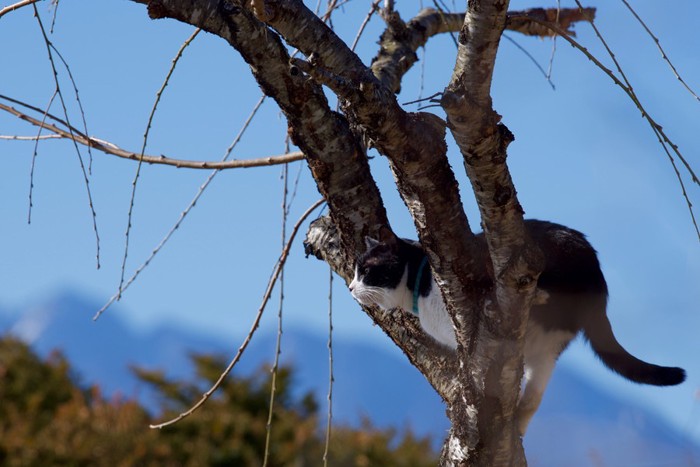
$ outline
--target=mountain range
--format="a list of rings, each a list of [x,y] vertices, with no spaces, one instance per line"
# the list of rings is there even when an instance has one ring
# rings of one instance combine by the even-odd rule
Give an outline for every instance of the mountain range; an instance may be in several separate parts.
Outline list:
[[[68,359],[82,384],[98,383],[105,394],[119,394],[139,398],[147,407],[156,408],[156,402],[146,386],[139,382],[128,368],[132,365],[152,369],[161,369],[171,376],[186,377],[193,373],[188,357],[191,352],[232,356],[240,344],[240,335],[228,341],[183,328],[164,326],[145,332],[137,332],[120,319],[118,308],[112,309],[95,324],[90,318],[101,304],[80,293],[65,291],[42,300],[22,310],[0,310],[0,331],[12,333],[28,341],[39,354],[44,355],[59,348]],[[661,466],[700,465],[700,447],[690,438],[648,411],[600,388],[570,368],[560,365],[555,371],[541,407],[532,422],[524,442],[529,464],[533,466]],[[424,379],[398,350],[393,351],[366,342],[335,336],[333,342],[333,421],[359,426],[365,416],[378,426],[412,430],[416,434],[430,436],[437,449],[449,429],[444,404]],[[285,329],[282,338],[282,361],[295,367],[295,390],[301,392],[312,391],[325,411],[329,378],[327,337],[297,327]],[[245,374],[272,360],[277,333],[262,330],[255,337],[234,373]]]

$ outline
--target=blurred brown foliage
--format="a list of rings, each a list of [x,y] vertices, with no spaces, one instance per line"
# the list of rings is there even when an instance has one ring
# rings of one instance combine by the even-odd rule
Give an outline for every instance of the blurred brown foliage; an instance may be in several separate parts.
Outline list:
[[[271,374],[268,368],[260,368],[254,375],[229,377],[211,399],[193,415],[161,430],[148,429],[152,417],[138,402],[117,397],[106,399],[97,386],[82,388],[76,383],[66,359],[57,351],[43,361],[24,343],[10,336],[0,338],[0,465],[7,466],[208,466],[261,466],[264,454]],[[279,368],[268,466],[322,466],[326,413],[319,413],[318,403],[310,392],[296,399],[292,394],[293,371],[289,367]],[[427,438],[418,438],[409,431],[401,433],[394,429],[377,429],[366,419],[361,429],[334,425],[329,452],[329,466],[428,466],[436,464],[437,457]],[[197,375],[191,382],[169,379],[160,372],[134,369],[138,377],[155,390],[162,402],[158,420],[169,418],[188,408],[218,378],[225,361],[214,356],[194,355],[192,359]]]

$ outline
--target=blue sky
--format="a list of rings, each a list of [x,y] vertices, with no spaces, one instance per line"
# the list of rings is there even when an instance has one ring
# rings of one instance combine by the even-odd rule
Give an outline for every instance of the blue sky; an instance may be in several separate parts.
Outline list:
[[[579,341],[561,359],[611,390],[646,405],[700,439],[700,420],[691,418],[700,386],[699,301],[700,247],[672,167],[641,114],[618,87],[576,50],[559,39],[553,65],[554,92],[528,57],[507,40],[501,44],[493,87],[494,106],[517,139],[509,148],[509,165],[527,216],[557,221],[585,232],[598,251],[611,291],[609,314],[618,338],[633,354],[656,363],[686,367],[690,380],[680,387],[660,389],[633,385],[608,372]],[[129,201],[136,164],[94,151],[90,182],[101,240],[101,270],[95,270],[95,239],[80,166],[71,143],[47,140],[40,144],[34,177],[32,224],[26,223],[33,143],[0,140],[3,169],[0,173],[0,305],[16,309],[66,287],[106,300],[114,293],[119,282]],[[231,337],[233,350],[249,327],[280,249],[282,168],[274,167],[221,172],[175,235],[112,312],[122,313],[133,326],[144,329],[166,323]],[[52,41],[66,58],[76,79],[91,134],[137,152],[140,148],[149,112],[174,55],[193,29],[171,20],[149,21],[144,6],[124,1],[61,1]],[[201,33],[184,55],[159,105],[146,152],[179,158],[219,160],[261,95],[240,56],[220,39]],[[676,80],[653,43],[620,2],[587,2],[598,9],[597,22],[645,106],[700,171],[698,128],[700,105]],[[134,271],[172,226],[207,177],[208,172],[143,165],[138,184],[126,275]],[[0,93],[44,107],[55,89],[46,51],[30,7],[0,18]],[[649,0],[633,4],[661,41],[676,67],[691,86],[700,90],[700,62],[697,32],[692,1],[676,1],[672,6]],[[299,237],[285,275],[285,323],[324,331],[327,327],[328,266],[318,261],[304,258]],[[454,59],[454,45],[448,36],[434,39],[404,81],[401,103],[442,90],[449,79]],[[240,159],[283,153],[286,124],[274,102],[266,102],[232,155]],[[334,281],[335,332],[391,345],[354,303],[340,281]],[[396,232],[414,238],[413,224],[396,192],[385,160],[377,156],[371,162]],[[289,166],[290,181],[300,177],[289,217],[290,225],[319,196],[307,169],[300,163]],[[334,21],[340,34],[351,42],[369,4],[357,0],[346,5],[345,16]],[[553,42],[509,34],[545,68],[548,64]],[[472,226],[479,225],[458,152],[451,145],[450,154]],[[359,43],[359,53],[367,62],[374,54],[382,23],[375,17]],[[0,134],[35,135],[36,129],[0,113]],[[577,25],[578,39],[600,58],[604,54],[589,26]],[[79,119],[66,75],[61,71],[61,84],[74,122]],[[548,0],[543,3],[512,1],[511,9],[557,5]],[[700,192],[683,173],[690,198],[700,206]],[[263,319],[263,326],[277,326],[274,302]],[[37,5],[47,27],[52,13],[47,1]],[[402,12],[404,20],[418,10]]]

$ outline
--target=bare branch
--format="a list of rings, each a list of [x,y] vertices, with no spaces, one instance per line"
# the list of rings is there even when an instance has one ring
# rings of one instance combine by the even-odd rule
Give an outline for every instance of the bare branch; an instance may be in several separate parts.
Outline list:
[[[476,314],[474,307],[479,305],[472,295],[477,283],[485,278],[486,272],[463,210],[456,180],[447,159],[444,122],[434,115],[425,113],[408,114],[401,109],[393,92],[381,83],[364,65],[353,60],[354,54],[323,24],[300,1],[287,0],[275,3],[276,10],[269,24],[294,46],[299,48],[309,59],[309,64],[303,67],[315,78],[327,85],[340,97],[345,100],[344,109],[351,120],[365,131],[368,138],[391,162],[401,195],[415,221],[421,243],[426,249],[435,278],[450,305],[466,314]],[[443,397],[451,401],[456,395],[452,391],[454,384],[432,379],[429,375],[435,371],[417,365]],[[338,44],[337,55],[330,49],[329,44]],[[352,276],[352,271],[340,276]]]
[[[3,140],[30,141],[42,140],[51,139],[63,139],[63,136],[55,134],[50,134],[48,135],[36,135],[32,136],[12,135],[0,135],[0,139]]]
[[[640,24],[655,43],[663,59],[668,65],[677,79],[696,100],[700,101],[700,97],[693,90],[680,75],[662,47],[659,39],[650,29],[628,2],[627,0],[622,0],[623,4],[628,8],[631,13]]]
[[[42,0],[23,0],[11,5],[5,7],[0,10],[0,17],[1,17],[8,13],[16,10],[25,6],[30,5],[37,2]]]
[[[555,90],[555,86],[550,78],[551,74],[551,68],[554,55],[554,51],[555,45],[553,45],[553,50],[552,54],[550,58],[550,63],[549,70],[546,71],[537,61],[534,56],[516,41],[508,35],[504,33],[502,37],[512,44],[526,56],[535,66],[542,74],[547,81],[553,90]],[[553,44],[557,44],[554,41]],[[553,38],[556,39],[556,36]]]
[[[386,14],[387,27],[380,39],[380,49],[372,64],[372,71],[382,82],[396,92],[400,92],[400,80],[418,59],[415,52],[427,43],[428,39],[438,34],[449,32],[459,32],[464,22],[465,13],[449,13],[425,8],[415,17],[405,24],[395,12],[389,19]],[[549,9],[533,9],[520,12],[510,12],[508,16],[507,29],[524,34],[542,37],[551,37],[557,35],[549,29],[538,24],[534,19],[551,18],[553,22],[559,17],[559,23],[563,29],[572,34],[570,27],[575,22],[592,19],[596,9],[585,9],[582,14],[578,8],[566,9],[551,8]]]
[[[354,51],[359,40],[366,26],[369,22],[371,18],[377,10],[379,3],[383,0],[374,0],[370,7],[370,9],[365,18],[361,24],[359,28],[355,38],[352,43],[350,49]]]
[[[320,191],[329,202],[329,209],[335,220],[342,228],[343,241],[348,247],[349,259],[356,254],[355,245],[363,245],[363,237],[388,224],[378,189],[371,176],[364,149],[360,146],[347,121],[342,115],[331,111],[321,87],[300,74],[298,69],[289,67],[289,55],[279,36],[255,18],[252,13],[235,2],[201,1],[195,7],[191,2],[183,0],[153,0],[148,3],[149,15],[153,18],[169,16],[202,28],[227,40],[251,66],[251,71],[264,93],[274,98],[288,119],[290,134],[294,143],[303,151]]]
[[[273,364],[271,370],[272,375],[270,386],[270,395],[268,411],[268,416],[266,424],[266,432],[263,462],[263,467],[267,467],[269,458],[275,398],[277,387],[277,380],[281,351],[281,344],[283,329],[283,318],[285,291],[284,286],[285,284],[284,267],[280,273],[279,284],[279,293],[277,331]],[[288,165],[285,165],[282,170],[282,201],[281,205],[282,209],[281,236],[282,248],[284,249],[286,238],[286,231],[288,218],[289,208],[287,201],[288,193]]]
[[[221,170],[257,167],[284,164],[304,159],[304,154],[299,151],[278,155],[249,159],[224,160],[220,161],[203,161],[176,159],[163,156],[144,155],[123,149],[110,142],[94,137],[88,137],[75,128],[71,127],[72,132],[64,130],[54,125],[45,123],[11,107],[0,103],[0,109],[12,114],[31,124],[55,133],[52,137],[70,139],[80,144],[94,148],[108,154],[122,158],[137,161],[141,160],[149,164],[157,164],[183,168],[211,170]],[[65,121],[49,113],[46,115],[61,125],[68,126]],[[0,98],[15,102],[26,107],[38,110],[37,108],[0,95]],[[18,139],[18,137],[2,137],[2,139]],[[37,137],[31,137],[32,141]]]
[[[584,21],[589,22],[593,22],[597,8],[560,8],[556,7],[547,9],[539,8],[534,8],[518,12],[509,13],[507,17],[506,29],[530,36],[545,37],[553,37],[558,34],[554,31],[541,25],[541,20],[558,25],[562,30],[566,31],[568,35],[575,36],[575,32],[570,29],[573,23]]]

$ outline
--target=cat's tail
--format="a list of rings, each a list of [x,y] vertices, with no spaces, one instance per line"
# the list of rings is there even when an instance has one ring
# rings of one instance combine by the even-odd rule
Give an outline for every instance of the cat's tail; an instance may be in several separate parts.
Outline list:
[[[683,368],[659,366],[645,362],[633,356],[622,347],[614,336],[610,323],[605,313],[595,313],[595,318],[587,320],[583,327],[584,332],[594,351],[607,367],[624,377],[634,382],[659,386],[668,386],[680,384],[685,380],[686,375]]]

